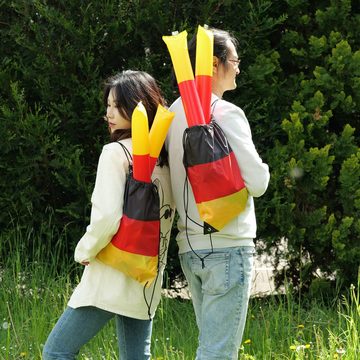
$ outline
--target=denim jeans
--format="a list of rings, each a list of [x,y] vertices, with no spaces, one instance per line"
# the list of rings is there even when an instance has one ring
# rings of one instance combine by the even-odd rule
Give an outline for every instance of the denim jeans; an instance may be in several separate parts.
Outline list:
[[[214,360],[237,359],[245,324],[251,287],[254,248],[247,246],[216,249],[204,261],[204,269],[198,256],[192,252],[180,254],[180,260],[182,268],[188,282],[199,331],[199,344],[196,355],[196,360]],[[209,250],[196,250],[197,254],[202,257],[209,253]]]
[[[108,321],[115,317],[117,332],[120,360],[150,360],[150,351],[152,324],[152,320],[139,320],[119,315],[91,306],[75,308],[67,307],[51,332],[44,346],[43,355],[43,360],[66,360],[75,359],[78,354],[81,347],[97,334]]]

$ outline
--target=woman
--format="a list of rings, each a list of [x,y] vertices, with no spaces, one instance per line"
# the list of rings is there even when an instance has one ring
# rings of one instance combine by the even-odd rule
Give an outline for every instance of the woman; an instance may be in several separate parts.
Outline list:
[[[182,135],[187,125],[184,109],[180,97],[171,105],[170,110],[176,113],[170,129],[167,140],[172,187],[176,206],[179,215],[177,240],[181,265],[189,285],[199,331],[199,344],[196,355],[196,360],[237,359],[245,323],[250,293],[254,246],[253,240],[256,235],[256,222],[253,197],[259,197],[266,191],[269,180],[268,166],[262,162],[253,143],[249,123],[243,111],[237,106],[222,99],[224,92],[236,89],[236,76],[240,74],[236,39],[227,32],[217,29],[211,29],[214,36],[214,47],[212,89],[212,115],[225,134],[236,158],[249,195],[245,210],[221,230],[210,235],[204,235],[202,224],[191,188],[184,197],[184,186],[186,175],[183,164],[183,152]],[[195,63],[196,36],[189,44],[189,52],[193,67]]]
[[[144,289],[143,285],[122,273],[98,261],[96,255],[109,243],[116,232],[121,218],[125,183],[129,168],[129,163],[125,151],[118,141],[132,153],[131,126],[131,115],[138,102],[141,100],[147,112],[150,129],[159,103],[164,106],[164,100],[154,79],[145,72],[128,70],[111,77],[105,82],[104,101],[107,109],[105,118],[109,127],[111,142],[103,147],[99,160],[94,191],[92,195],[92,206],[90,223],[75,250],[75,260],[86,266],[81,281],[70,298],[66,309],[49,335],[43,350],[43,359],[74,359],[82,346],[95,336],[108,321],[115,317],[120,359],[150,359],[150,352],[152,321],[148,318],[153,316],[160,299],[162,273],[164,269],[174,211],[172,201],[169,174],[166,153],[162,151],[152,176],[159,189],[161,211],[160,216],[161,220],[160,269],[159,280],[149,288]],[[153,297],[149,308],[144,298],[150,298]]]

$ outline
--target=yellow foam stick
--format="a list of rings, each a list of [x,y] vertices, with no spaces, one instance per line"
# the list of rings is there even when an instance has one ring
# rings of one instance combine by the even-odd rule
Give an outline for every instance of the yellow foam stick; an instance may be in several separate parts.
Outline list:
[[[150,156],[154,157],[158,157],[166,137],[167,132],[172,121],[176,113],[170,111],[159,104],[157,110],[149,135],[150,145]]]
[[[196,66],[195,71],[196,75],[195,78],[196,86],[204,116],[205,122],[209,123],[211,119],[211,99],[212,85],[213,63],[213,33],[209,30],[204,27],[199,26],[197,34],[196,51]]]
[[[151,178],[149,156],[150,147],[149,142],[149,132],[147,115],[146,110],[142,103],[140,101],[133,112],[132,117],[132,133],[133,155],[133,176],[136,180],[146,182],[150,182]]]
[[[175,115],[176,114],[165,108],[159,104],[157,110],[149,135],[150,149],[150,173],[151,173],[162,148],[169,128],[172,121]]]
[[[146,110],[142,103],[143,102],[139,102],[132,114],[132,128],[133,150],[133,154],[138,155],[144,155],[149,154],[150,150],[149,139],[149,131],[147,115]]]
[[[178,83],[194,79],[194,77],[188,52],[187,39],[187,31],[183,31],[177,35],[167,36],[163,36],[162,39],[166,44],[168,48],[172,61],[176,77]]]
[[[213,76],[213,33],[205,28],[199,25],[197,34],[196,51],[196,63],[195,72],[196,76],[201,75]]]

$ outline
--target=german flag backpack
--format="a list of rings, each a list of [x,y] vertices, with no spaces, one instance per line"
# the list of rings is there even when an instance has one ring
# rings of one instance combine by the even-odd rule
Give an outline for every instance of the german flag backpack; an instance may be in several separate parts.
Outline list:
[[[183,162],[187,176],[191,185],[197,207],[200,217],[204,222],[204,234],[209,234],[220,230],[230,221],[244,210],[247,202],[248,194],[236,158],[226,137],[223,131],[211,114],[211,121],[207,124],[195,125],[185,129],[183,136],[183,147],[184,151]]]
[[[124,151],[129,163],[129,172],[125,186],[123,212],[118,231],[113,237],[110,243],[97,254],[97,258],[102,262],[122,272],[141,283],[144,287],[149,287],[157,277],[158,273],[160,238],[160,202],[157,188],[155,183],[136,180],[133,175],[132,160],[132,156],[126,147],[119,142]]]

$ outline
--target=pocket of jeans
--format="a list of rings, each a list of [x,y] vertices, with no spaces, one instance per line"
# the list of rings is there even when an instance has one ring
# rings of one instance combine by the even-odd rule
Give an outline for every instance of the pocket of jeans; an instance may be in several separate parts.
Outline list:
[[[201,260],[195,257],[191,260],[196,263],[195,270],[197,274],[201,279],[202,283],[202,289],[205,294],[214,295],[219,295],[225,293],[229,288],[229,271],[230,253],[213,253],[204,259],[204,268],[202,268]]]

